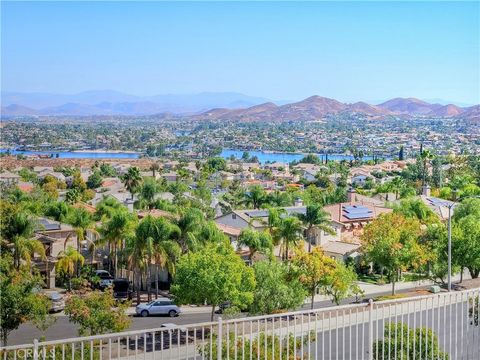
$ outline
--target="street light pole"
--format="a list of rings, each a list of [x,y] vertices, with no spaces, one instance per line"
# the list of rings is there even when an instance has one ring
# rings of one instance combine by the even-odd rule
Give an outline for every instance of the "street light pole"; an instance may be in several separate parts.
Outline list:
[[[453,206],[453,204],[451,204],[448,208],[448,290],[450,293],[451,289],[451,280],[452,268],[451,270],[452,264],[452,257],[451,230],[451,210]]]

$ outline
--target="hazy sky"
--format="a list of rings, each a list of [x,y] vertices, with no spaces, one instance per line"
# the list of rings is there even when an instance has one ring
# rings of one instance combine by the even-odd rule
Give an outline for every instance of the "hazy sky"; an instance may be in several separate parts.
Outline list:
[[[439,98],[468,103],[480,103],[480,2],[316,2],[295,3],[283,2],[196,2],[192,3],[146,2],[65,2],[61,3],[33,2],[2,2],[1,49],[2,91],[73,93],[88,90],[111,89],[138,95],[216,91],[233,91],[276,99],[296,100],[315,94],[336,98],[343,101],[364,100],[381,100],[398,96],[411,96],[427,99]]]

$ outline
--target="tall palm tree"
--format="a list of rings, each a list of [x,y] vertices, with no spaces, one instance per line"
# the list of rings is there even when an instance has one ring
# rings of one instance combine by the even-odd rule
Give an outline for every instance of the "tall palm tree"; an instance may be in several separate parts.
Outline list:
[[[75,271],[75,267],[77,263],[83,265],[85,259],[80,253],[71,246],[68,246],[65,250],[60,252],[58,256],[58,261],[55,266],[57,272],[62,273],[68,276],[68,289],[71,290],[71,279]]]
[[[68,243],[71,238],[75,233],[76,237],[76,249],[80,254],[81,248],[81,243],[84,241],[88,241],[93,243],[93,241],[87,237],[87,232],[88,232],[97,237],[99,234],[95,226],[92,216],[89,212],[82,208],[74,208],[70,213],[66,223],[70,224],[73,228],[74,232],[69,234],[66,238],[64,242],[64,251]],[[80,269],[80,264],[77,264],[77,275]]]
[[[150,169],[152,172],[153,177],[155,178],[156,174],[156,171],[160,170],[160,168],[161,168],[159,163],[155,162],[153,162],[150,167]]]
[[[303,227],[302,222],[296,217],[286,217],[281,220],[278,231],[279,235],[282,240],[284,248],[284,260],[288,261],[289,257],[289,248],[292,246],[296,246],[299,240],[303,239],[302,233]]]
[[[420,155],[422,161],[423,173],[422,186],[425,186],[426,184],[427,173],[428,171],[427,167],[430,162],[434,157],[434,154],[428,150],[423,150]]]
[[[313,232],[315,228],[323,231],[331,235],[335,235],[335,230],[331,226],[331,218],[329,213],[324,210],[320,205],[314,204],[316,205],[307,205],[305,214],[299,214],[298,217],[301,221],[305,227],[308,241],[308,251],[311,252],[311,248],[313,237]]]
[[[400,192],[406,185],[405,181],[399,176],[391,180],[391,189],[394,191],[395,195],[395,200],[398,200],[398,196]]]
[[[146,267],[147,263],[147,245],[143,242],[138,240],[136,236],[132,236],[127,239],[126,244],[124,251],[126,256],[127,266],[133,271],[134,275],[134,286],[136,293],[137,301],[137,305],[141,303],[140,295],[141,281],[140,281],[143,271]]]
[[[151,282],[151,265],[154,264],[162,269],[168,270],[170,274],[174,275],[176,262],[181,253],[181,248],[175,240],[180,236],[181,232],[177,225],[173,224],[165,218],[155,218],[151,216],[147,216],[141,221],[136,230],[135,234],[138,242],[145,245],[147,265],[147,283],[149,300],[151,296],[150,286]],[[158,272],[157,270],[156,293],[158,297]]]
[[[128,209],[113,196],[107,196],[102,199],[96,206],[95,219],[99,220],[111,218],[113,214],[117,211],[121,209]]]
[[[124,184],[127,189],[131,194],[131,198],[133,201],[134,194],[138,188],[142,181],[142,176],[141,176],[139,168],[135,167],[130,167],[127,172],[122,178],[122,180]]]
[[[111,214],[111,218],[105,219],[99,231],[102,236],[96,241],[96,245],[101,245],[108,244],[109,248],[113,250],[113,268],[115,276],[118,276],[118,251],[123,248],[126,238],[134,234],[136,223],[136,217],[125,209],[122,208],[117,210]],[[111,259],[109,263],[112,263]]]
[[[271,237],[272,237],[272,241],[274,245],[278,245],[280,243],[281,239],[279,235],[279,227],[281,223],[282,219],[286,214],[285,210],[281,208],[270,208],[268,211],[267,225],[268,231],[269,232]]]
[[[198,234],[199,232],[205,224],[205,218],[203,214],[199,209],[193,208],[186,208],[182,213],[180,217],[176,223],[180,230],[180,235],[178,241],[182,249],[182,252],[185,253],[190,250],[194,250],[198,245]]]

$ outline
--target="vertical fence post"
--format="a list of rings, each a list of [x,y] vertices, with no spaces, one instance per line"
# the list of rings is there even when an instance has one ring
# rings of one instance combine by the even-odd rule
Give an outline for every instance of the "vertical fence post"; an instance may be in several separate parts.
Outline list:
[[[39,340],[35,339],[33,341],[34,348],[33,346],[33,358],[34,360],[38,360],[38,341]]]
[[[217,360],[222,360],[222,318],[220,315],[218,318],[218,327],[217,346]],[[227,350],[228,352],[228,349]]]
[[[368,358],[369,360],[373,360],[373,299],[369,299],[369,316],[368,335]]]

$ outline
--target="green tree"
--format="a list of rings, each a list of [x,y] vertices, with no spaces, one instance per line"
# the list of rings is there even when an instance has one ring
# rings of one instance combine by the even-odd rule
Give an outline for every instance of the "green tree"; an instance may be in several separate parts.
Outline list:
[[[127,238],[133,235],[137,223],[136,216],[129,212],[126,208],[121,207],[110,213],[110,218],[105,218],[99,231],[101,237],[96,242],[96,246],[101,245],[108,244],[109,250],[110,264],[113,264],[113,274],[118,277],[118,252],[122,250],[125,242]],[[112,252],[113,254],[113,260],[112,257]]]
[[[328,274],[326,284],[323,289],[325,294],[332,297],[332,301],[337,305],[340,305],[340,301],[359,292],[359,287],[356,282],[357,281],[357,277],[356,273],[352,267],[348,267],[338,261],[333,270]]]
[[[259,185],[252,185],[252,187],[251,185],[246,193],[245,191],[244,198],[244,202],[247,206],[251,206],[255,209],[261,208],[260,207],[264,204],[265,204],[267,198],[267,194],[265,190]]]
[[[253,270],[246,265],[239,256],[235,254],[230,244],[209,244],[197,252],[184,254],[178,261],[176,275],[171,290],[178,304],[202,304],[206,301],[211,307],[211,319],[213,322],[215,307],[224,302],[228,302],[241,309],[247,308],[253,302],[253,292],[255,288],[255,279]]]
[[[140,173],[140,170],[136,167],[130,167],[127,172],[122,178],[122,180],[126,188],[131,194],[131,199],[133,200],[134,195],[138,188],[142,182],[142,177]]]
[[[99,188],[102,184],[103,180],[103,178],[100,171],[96,170],[88,177],[86,185],[90,189],[95,189]]]
[[[146,178],[143,182],[139,188],[138,193],[139,201],[138,208],[144,208],[153,209],[155,204],[155,197],[162,191],[162,187],[160,183],[153,178]]]
[[[331,235],[335,235],[335,230],[332,228],[331,223],[330,214],[325,211],[321,206],[317,204],[318,205],[307,205],[305,214],[299,214],[298,216],[304,225],[306,229],[307,238],[309,247],[308,250],[310,253],[314,235],[314,230],[317,229],[325,232]]]
[[[422,163],[422,186],[424,186],[427,184],[428,170],[428,166],[432,159],[434,159],[434,154],[432,153],[428,150],[422,150],[420,156]]]
[[[407,218],[413,218],[419,220],[423,224],[427,224],[439,222],[439,218],[422,200],[415,198],[409,198],[401,201],[399,205],[394,206],[394,212],[402,215]]]
[[[253,262],[253,257],[257,252],[261,252],[265,253],[271,251],[272,247],[272,239],[271,235],[267,232],[262,232],[256,231],[250,228],[245,228],[247,229],[242,230],[238,239],[238,244],[241,246],[247,246],[249,249],[249,258],[250,262]]]
[[[373,343],[373,360],[402,359],[433,359],[438,360],[445,359],[449,360],[449,355],[441,350],[439,343],[438,337],[431,329],[425,328],[409,328],[408,325],[401,323],[390,323],[385,325],[383,340],[378,340]],[[400,343],[398,339],[404,339]]]
[[[306,295],[304,288],[297,277],[290,274],[286,265],[275,260],[264,260],[258,262],[253,266],[255,274],[256,285],[253,302],[249,309],[251,314],[270,314],[285,310],[293,310],[302,305]]]
[[[302,249],[298,249],[296,254],[292,261],[292,268],[294,273],[296,273],[300,281],[310,296],[311,300],[311,309],[313,309],[314,299],[315,295],[319,292],[321,288],[327,286],[330,279],[330,275],[335,269],[338,263],[333,259],[324,255],[323,251],[319,248],[314,248],[312,252],[307,253]]]
[[[480,217],[476,217],[475,215],[468,215],[458,220],[454,225],[457,231],[455,231],[452,237],[452,255],[454,256],[454,260],[460,267],[462,272],[464,268],[467,268],[472,278],[478,278],[480,274]]]
[[[22,323],[30,321],[36,326],[43,329],[52,321],[48,314],[50,307],[50,301],[44,296],[34,293],[34,289],[41,287],[41,281],[38,277],[34,276],[25,268],[15,269],[13,265],[13,258],[3,253],[0,262],[0,333],[4,347],[7,345],[10,332],[18,328]]]
[[[75,272],[75,266],[78,264],[83,265],[85,260],[83,256],[76,250],[72,246],[68,246],[65,250],[60,252],[58,255],[58,260],[55,266],[57,272],[62,275],[66,276],[68,279],[68,290],[71,290],[71,279]]]
[[[389,278],[392,283],[392,295],[395,294],[395,284],[400,272],[409,269],[415,269],[427,263],[429,256],[425,247],[420,244],[418,240],[421,234],[420,223],[417,219],[410,218],[406,218],[400,214],[394,213],[383,214],[366,226],[362,235],[363,249],[367,259],[387,270]]]
[[[278,235],[282,242],[283,247],[284,251],[283,256],[284,260],[289,261],[289,252],[291,248],[297,246],[299,241],[303,241],[303,236],[302,234],[303,230],[303,226],[301,221],[296,217],[286,217],[282,218],[278,227]]]
[[[79,325],[78,332],[80,336],[87,336],[98,335],[113,332],[119,332],[128,328],[131,320],[126,312],[131,303],[127,302],[117,302],[111,291],[99,292],[101,291],[95,291],[90,293],[79,296],[72,296],[67,302],[65,309],[65,313],[71,322]]]

